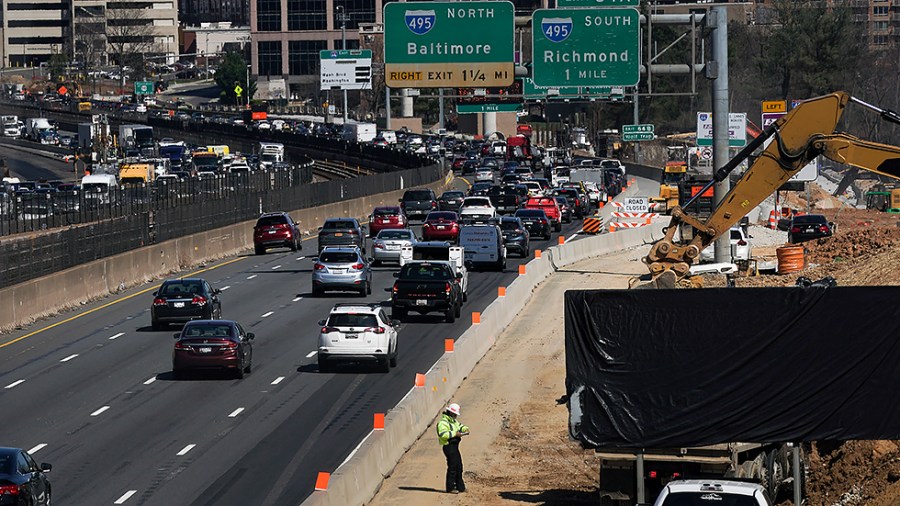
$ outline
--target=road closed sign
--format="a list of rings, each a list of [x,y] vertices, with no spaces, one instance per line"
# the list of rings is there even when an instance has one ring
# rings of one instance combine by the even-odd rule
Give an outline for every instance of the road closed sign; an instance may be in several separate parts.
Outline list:
[[[623,201],[623,210],[626,212],[633,212],[644,213],[649,212],[649,197],[626,197]]]

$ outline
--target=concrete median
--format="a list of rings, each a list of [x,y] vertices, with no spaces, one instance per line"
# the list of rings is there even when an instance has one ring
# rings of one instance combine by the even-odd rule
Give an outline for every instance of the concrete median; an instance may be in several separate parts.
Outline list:
[[[8,331],[31,323],[59,312],[176,272],[189,269],[207,262],[238,254],[252,248],[254,220],[174,239],[83,264],[49,275],[0,289],[0,300],[11,301],[0,308],[0,331]],[[310,208],[296,210],[290,212],[309,236],[316,234],[317,228],[327,217],[355,217],[361,221],[366,221],[375,203],[389,205],[399,200],[405,190],[397,190],[376,195]],[[438,193],[452,184],[452,176],[447,176],[426,186]]]
[[[586,259],[644,244],[648,244],[662,237],[662,224],[589,237],[550,248],[541,256],[526,263],[526,271],[506,286],[506,295],[491,302],[481,313],[480,323],[471,325],[455,342],[454,351],[441,357],[426,375],[425,387],[415,387],[385,416],[385,430],[370,433],[355,452],[332,474],[328,489],[324,491],[314,491],[302,506],[340,506],[365,504],[375,495],[385,477],[389,476],[402,456],[435,420],[461,384],[496,341],[503,331],[524,308],[537,286],[558,269]]]

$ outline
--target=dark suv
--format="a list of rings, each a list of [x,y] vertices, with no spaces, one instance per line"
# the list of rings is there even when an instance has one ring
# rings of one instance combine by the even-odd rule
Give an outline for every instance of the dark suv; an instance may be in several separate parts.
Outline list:
[[[332,218],[326,220],[322,227],[319,228],[318,241],[318,252],[321,252],[327,246],[356,246],[365,254],[365,230],[355,218]]]
[[[172,323],[182,324],[192,320],[221,318],[221,303],[218,296],[221,290],[212,288],[206,280],[199,278],[181,278],[164,281],[161,287],[153,293],[154,299],[151,308],[151,325],[154,330],[161,330],[165,326]]]
[[[254,227],[254,248],[257,255],[265,254],[267,248],[276,247],[287,247],[294,251],[301,249],[301,235],[298,224],[285,212],[262,213]]]
[[[431,189],[425,188],[407,190],[399,201],[406,215],[410,219],[417,217],[424,218],[430,212],[438,209],[438,202],[435,194]]]

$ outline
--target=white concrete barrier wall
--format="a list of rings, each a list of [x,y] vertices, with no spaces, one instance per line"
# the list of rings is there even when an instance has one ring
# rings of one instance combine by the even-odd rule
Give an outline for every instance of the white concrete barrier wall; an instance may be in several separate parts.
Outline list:
[[[337,470],[321,469],[331,474],[327,491],[315,491],[302,506],[337,506],[362,505],[369,501],[380,487],[384,477],[389,476],[400,459],[433,422],[464,380],[492,346],[503,331],[524,308],[537,286],[558,269],[586,259],[644,244],[648,244],[663,237],[663,223],[649,226],[593,236],[553,247],[526,264],[526,274],[517,276],[506,288],[506,296],[497,298],[481,312],[481,324],[473,324],[456,340],[453,353],[447,353],[434,364],[430,371],[419,371],[427,376],[424,387],[413,387],[397,406],[385,415],[385,430],[373,430],[362,442],[355,452]],[[471,319],[471,311],[462,313],[464,318]],[[409,377],[410,386],[414,385],[415,377]]]

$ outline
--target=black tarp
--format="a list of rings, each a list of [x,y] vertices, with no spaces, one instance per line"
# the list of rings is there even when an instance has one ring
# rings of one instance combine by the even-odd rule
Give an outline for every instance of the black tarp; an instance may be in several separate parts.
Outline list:
[[[900,287],[777,288],[567,291],[565,299],[566,379],[570,416],[570,434],[586,448],[678,448],[730,442],[773,442],[863,439],[900,439]]]

